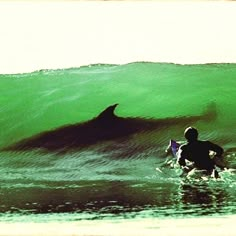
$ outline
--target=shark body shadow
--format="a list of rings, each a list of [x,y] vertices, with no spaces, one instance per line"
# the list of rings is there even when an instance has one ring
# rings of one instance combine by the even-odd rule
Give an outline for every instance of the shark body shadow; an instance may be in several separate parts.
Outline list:
[[[211,104],[203,114],[194,116],[187,116],[170,118],[160,119],[152,119],[125,117],[118,117],[114,112],[118,104],[113,105],[108,107],[96,117],[86,122],[64,126],[53,130],[47,131],[25,139],[2,149],[2,151],[23,151],[39,149],[50,152],[60,152],[80,149],[106,141],[113,141],[129,137],[135,134],[157,130],[176,125],[191,125],[199,121],[204,121],[208,122],[214,120],[217,114],[215,104]]]

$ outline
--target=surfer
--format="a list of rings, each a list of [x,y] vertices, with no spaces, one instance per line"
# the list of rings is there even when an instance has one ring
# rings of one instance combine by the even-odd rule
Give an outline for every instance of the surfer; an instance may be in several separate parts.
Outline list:
[[[221,158],[224,151],[220,146],[209,141],[204,141],[198,140],[198,130],[192,127],[189,127],[185,130],[184,135],[187,141],[187,143],[181,146],[180,146],[177,156],[178,154],[178,162],[183,169],[184,171],[188,172],[192,169],[186,165],[186,160],[193,162],[193,167],[200,170],[204,170],[208,176],[209,175],[214,174],[215,178],[219,177],[217,170],[215,168],[215,162],[210,156],[210,151],[213,151],[215,153],[214,158],[220,157]]]

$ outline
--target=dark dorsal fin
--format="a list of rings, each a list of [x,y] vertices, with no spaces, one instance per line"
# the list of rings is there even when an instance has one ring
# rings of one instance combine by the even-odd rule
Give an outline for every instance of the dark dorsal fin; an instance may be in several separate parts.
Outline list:
[[[112,105],[108,107],[103,111],[99,114],[97,118],[102,119],[108,119],[117,117],[114,113],[115,108],[119,105],[117,104],[113,104],[115,105]]]

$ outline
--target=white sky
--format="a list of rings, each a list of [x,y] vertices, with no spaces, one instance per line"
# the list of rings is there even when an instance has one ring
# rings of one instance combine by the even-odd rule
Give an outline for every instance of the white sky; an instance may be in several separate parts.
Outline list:
[[[89,2],[73,1],[65,2],[61,1],[21,2],[0,2],[0,73],[17,73],[28,72],[40,69],[48,69],[65,68],[98,63],[125,63],[137,61],[170,62],[186,64],[193,63],[236,62],[236,3],[227,1],[191,1],[164,2],[159,1],[129,2],[120,1],[110,2]]]

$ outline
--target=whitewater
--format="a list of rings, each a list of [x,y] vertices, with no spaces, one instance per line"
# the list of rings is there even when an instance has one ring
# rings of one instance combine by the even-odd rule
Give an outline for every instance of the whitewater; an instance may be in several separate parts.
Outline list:
[[[120,103],[115,112],[119,117],[164,119],[178,117],[190,117],[204,113],[208,105],[213,102],[216,107],[217,116],[215,120],[198,122],[191,124],[165,126],[162,130],[143,132],[124,138],[102,142],[66,153],[59,153],[42,150],[18,151],[0,151],[0,171],[1,175],[0,198],[0,235],[148,235],[155,235],[158,231],[160,235],[178,235],[195,231],[197,236],[204,231],[218,235],[233,235],[231,228],[235,219],[236,207],[235,198],[236,188],[234,171],[223,171],[220,179],[194,180],[182,178],[180,169],[166,164],[166,159],[163,154],[171,138],[183,141],[183,129],[192,124],[198,128],[201,139],[207,139],[222,146],[225,151],[224,157],[229,168],[235,170],[236,136],[234,131],[236,115],[235,108],[236,64],[226,64],[183,65],[163,63],[138,62],[123,65],[101,64],[58,70],[42,70],[24,74],[0,75],[0,149],[37,134],[71,124],[83,123],[95,117],[109,105]],[[186,228],[187,221],[190,228]]]

